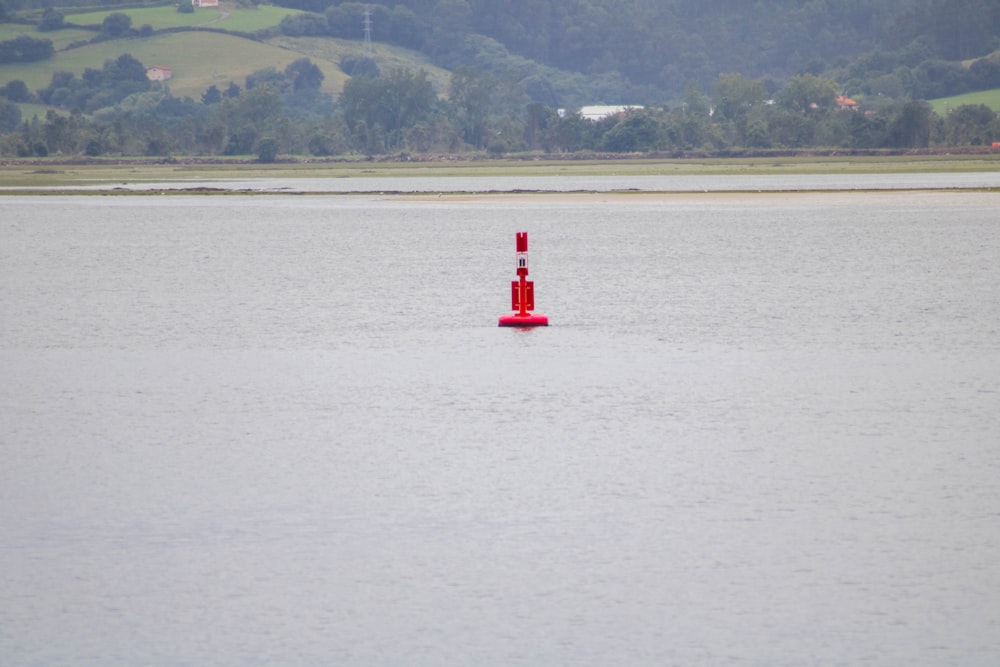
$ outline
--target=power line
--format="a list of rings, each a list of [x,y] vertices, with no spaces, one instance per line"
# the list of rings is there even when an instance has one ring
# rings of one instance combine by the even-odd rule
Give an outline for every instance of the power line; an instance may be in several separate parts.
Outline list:
[[[370,9],[366,6],[364,18],[364,55],[369,58],[373,56],[373,48],[371,40],[371,30],[372,22]]]

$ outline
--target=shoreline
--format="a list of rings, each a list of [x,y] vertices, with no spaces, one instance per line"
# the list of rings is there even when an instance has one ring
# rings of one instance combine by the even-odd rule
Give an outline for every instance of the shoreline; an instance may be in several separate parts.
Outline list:
[[[656,192],[666,185],[650,178],[690,177],[688,182],[674,181],[663,192],[701,191],[700,178],[716,179],[717,192],[742,190],[746,182],[720,183],[718,178],[780,177],[791,191],[851,188],[868,189],[864,177],[883,177],[875,189],[994,189],[1000,187],[1000,152],[933,155],[913,153],[875,156],[800,154],[788,156],[671,159],[621,155],[619,159],[548,159],[548,155],[521,159],[356,161],[303,162],[267,164],[211,160],[157,161],[149,159],[108,162],[47,159],[0,162],[0,196],[70,194],[128,195],[149,193],[205,195],[220,194],[265,194],[474,195],[594,193],[594,178],[612,177],[608,190],[625,195]],[[896,175],[924,176],[914,185],[883,178]],[[947,178],[961,174],[990,174],[985,178]],[[942,174],[940,188],[926,176]],[[823,175],[846,180],[816,182]],[[803,177],[805,188],[798,188],[795,177]],[[560,179],[560,183],[539,181],[534,178]]]
[[[803,160],[837,158],[866,158],[879,159],[902,158],[946,158],[1000,156],[1000,149],[985,145],[956,147],[873,149],[851,148],[809,149],[733,149],[714,151],[696,150],[657,151],[642,153],[509,153],[493,155],[480,153],[428,154],[401,153],[384,155],[312,156],[285,156],[264,164],[252,156],[130,156],[112,157],[60,156],[15,158],[0,158],[0,167],[37,166],[131,166],[165,165],[182,166],[252,166],[260,168],[271,166],[305,165],[436,164],[492,164],[506,162],[545,162],[562,163],[585,162],[675,161],[729,160],[778,158]]]
[[[908,200],[914,198],[953,198],[967,196],[995,196],[1000,194],[1000,186],[994,187],[843,189],[661,191],[449,191],[282,191],[208,188],[142,189],[24,189],[0,190],[0,198],[41,197],[132,197],[173,196],[202,197],[206,196],[356,198],[426,204],[435,203],[453,204],[498,202],[567,203],[608,203],[639,202],[643,203],[718,202],[732,201],[747,205],[793,199],[800,201],[815,200],[819,201],[840,200],[850,197],[870,197],[872,201]]]

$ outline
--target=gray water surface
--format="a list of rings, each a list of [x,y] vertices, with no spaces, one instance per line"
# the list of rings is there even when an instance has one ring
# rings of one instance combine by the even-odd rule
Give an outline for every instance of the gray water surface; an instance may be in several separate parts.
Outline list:
[[[0,229],[0,665],[334,664],[339,665],[802,665],[995,665],[1000,654],[1000,235],[996,193],[877,193],[554,198],[245,197],[5,198]],[[528,230],[538,309],[553,325],[533,330],[498,329],[514,274],[514,232]]]

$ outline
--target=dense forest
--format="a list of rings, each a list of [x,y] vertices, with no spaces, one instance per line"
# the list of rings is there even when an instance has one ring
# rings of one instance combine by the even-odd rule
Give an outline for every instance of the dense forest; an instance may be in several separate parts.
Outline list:
[[[317,0],[274,0],[279,4],[322,14],[328,35],[356,37],[366,11],[370,12],[373,39],[400,44],[426,52],[448,68],[471,64],[488,69],[529,68],[522,60],[539,64],[528,90],[536,102],[558,106],[566,101],[548,88],[567,87],[556,72],[582,74],[601,81],[627,103],[654,103],[676,98],[692,80],[708,89],[720,73],[738,73],[745,77],[763,79],[771,89],[794,74],[821,74],[841,81],[850,95],[881,84],[893,86],[912,98],[926,98],[941,91],[966,90],[982,85],[1000,86],[1000,62],[983,63],[978,82],[968,81],[957,61],[984,56],[1000,48],[1000,3],[993,0],[562,0],[404,0],[387,4]],[[880,77],[896,78],[875,83]]]
[[[222,89],[211,86],[197,99],[172,97],[167,86],[147,80],[144,65],[126,53],[80,76],[58,71],[46,87],[32,92],[19,80],[0,82],[0,155],[252,155],[267,161],[279,156],[484,151],[722,152],[750,149],[842,148],[855,150],[988,145],[1000,138],[997,114],[985,105],[962,106],[939,118],[923,100],[1000,87],[1000,2],[989,0],[401,0],[391,4],[303,0],[273,0],[277,4],[304,11],[248,38],[264,40],[280,35],[359,39],[364,24],[374,42],[413,48],[452,73],[449,89],[438,96],[422,70],[381,71],[371,58],[347,58],[339,65],[351,77],[336,100],[320,91],[323,73],[306,57],[281,70],[267,67]],[[53,54],[45,33],[63,28],[63,5],[49,0],[0,0],[0,21],[36,16],[38,36],[0,42],[0,63],[46,59]],[[108,16],[95,39],[149,36],[149,26],[135,30],[124,12]],[[593,123],[572,112],[587,103],[619,104],[633,109]],[[49,112],[45,118],[22,119],[17,103],[39,102],[71,113]]]

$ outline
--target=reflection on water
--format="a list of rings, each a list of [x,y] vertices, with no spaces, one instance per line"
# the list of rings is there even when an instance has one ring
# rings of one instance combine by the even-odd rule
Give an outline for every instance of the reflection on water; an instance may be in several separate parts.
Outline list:
[[[1000,651],[1000,569],[1000,366],[996,194],[857,193],[707,197],[420,198],[366,197],[15,198],[4,201],[0,337],[0,662],[15,664],[779,664],[989,665]],[[536,301],[552,322],[546,330],[497,329],[513,269],[513,232],[530,230]]]

